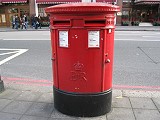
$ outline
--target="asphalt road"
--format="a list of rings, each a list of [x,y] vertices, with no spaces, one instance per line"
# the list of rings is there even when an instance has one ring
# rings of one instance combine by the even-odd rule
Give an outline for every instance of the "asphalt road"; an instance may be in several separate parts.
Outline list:
[[[113,83],[113,87],[116,88],[139,89],[139,88],[143,89],[156,90],[160,90],[160,81],[159,83],[160,77],[160,32],[153,31],[116,31],[115,36],[114,64]],[[0,32],[0,63],[1,75],[12,80],[20,78],[23,79],[29,79],[37,81],[52,81],[51,53],[50,36],[48,31],[19,31],[17,32]]]

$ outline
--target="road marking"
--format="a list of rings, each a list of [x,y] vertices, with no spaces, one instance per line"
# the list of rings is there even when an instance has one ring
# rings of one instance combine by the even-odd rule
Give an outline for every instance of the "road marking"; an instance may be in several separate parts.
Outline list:
[[[141,37],[148,38],[152,37],[155,38],[160,38],[160,37],[156,36],[143,36]]]
[[[0,61],[0,65],[1,65],[7,62],[10,60],[14,59],[15,57],[18,57],[20,55],[28,51],[28,49],[6,49],[4,48],[4,49],[3,48],[0,48],[0,51],[5,51],[5,52],[0,54],[0,56],[3,56],[3,55],[10,55],[11,54],[11,56],[8,57]],[[6,52],[6,51],[13,51],[13,52]],[[13,54],[13,55],[12,55]]]
[[[42,80],[26,78],[18,78],[6,77],[2,76],[2,80],[10,84],[12,83],[13,84],[17,84],[28,85],[43,86],[53,86],[53,81],[51,80]],[[142,86],[126,85],[119,85],[113,84],[113,89],[130,89],[139,90],[139,89],[144,90],[151,91],[149,90],[153,91],[152,90],[156,91],[160,91],[160,86]]]
[[[16,51],[13,52],[1,53],[0,56],[5,55],[16,53],[18,52]]]

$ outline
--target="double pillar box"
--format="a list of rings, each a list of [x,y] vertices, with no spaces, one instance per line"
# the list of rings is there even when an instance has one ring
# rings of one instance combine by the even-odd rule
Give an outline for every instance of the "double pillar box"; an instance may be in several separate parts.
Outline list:
[[[74,4],[66,4],[58,5],[46,8],[46,12],[50,15],[51,43],[52,49],[53,73],[54,83],[53,87],[54,93],[54,104],[56,109],[65,114],[75,116],[79,116],[90,117],[102,115],[107,113],[111,110],[112,88],[112,75],[113,59],[113,55],[115,20],[115,14],[119,9],[120,7],[104,3],[76,3]]]

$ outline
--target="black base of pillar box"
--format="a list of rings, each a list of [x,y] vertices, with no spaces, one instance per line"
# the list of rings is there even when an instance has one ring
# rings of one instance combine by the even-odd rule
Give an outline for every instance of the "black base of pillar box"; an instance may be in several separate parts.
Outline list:
[[[92,94],[84,94],[70,93],[62,91],[58,89],[54,88],[54,105],[56,109],[62,113],[73,116],[82,117],[94,117],[106,114],[106,113],[110,112],[111,108],[112,95],[112,91],[110,90],[105,92]]]

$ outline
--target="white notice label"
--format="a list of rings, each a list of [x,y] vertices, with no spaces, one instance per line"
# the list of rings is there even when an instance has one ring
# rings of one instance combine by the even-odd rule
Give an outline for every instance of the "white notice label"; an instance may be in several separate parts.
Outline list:
[[[89,31],[88,34],[88,47],[100,47],[100,34],[99,36],[100,32],[98,31]]]
[[[62,47],[68,47],[68,31],[59,31],[59,46]]]

